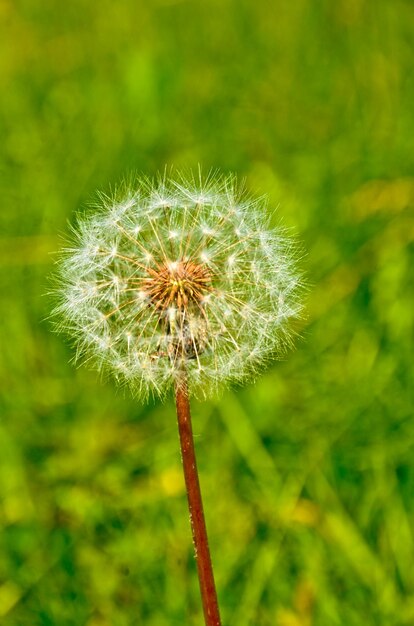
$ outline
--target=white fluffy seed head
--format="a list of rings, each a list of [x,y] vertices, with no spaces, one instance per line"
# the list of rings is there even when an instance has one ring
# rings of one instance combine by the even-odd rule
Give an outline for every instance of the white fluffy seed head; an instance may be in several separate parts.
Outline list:
[[[251,200],[239,191],[234,176],[215,175],[205,180],[201,177],[145,179],[122,185],[111,197],[101,195],[98,212],[79,218],[71,248],[66,250],[59,264],[58,305],[55,312],[58,316],[58,328],[68,332],[76,341],[76,358],[92,361],[99,369],[110,371],[119,381],[128,383],[138,396],[163,395],[174,386],[184,368],[187,373],[190,391],[205,397],[227,383],[241,382],[254,375],[265,362],[282,354],[291,343],[293,333],[292,321],[300,315],[302,290],[300,277],[295,266],[294,244],[279,230],[270,230],[267,225],[265,199]]]

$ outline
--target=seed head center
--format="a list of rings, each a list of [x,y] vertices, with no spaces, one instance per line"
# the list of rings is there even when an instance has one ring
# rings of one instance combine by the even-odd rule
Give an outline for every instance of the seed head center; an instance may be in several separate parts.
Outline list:
[[[144,288],[155,307],[163,311],[169,308],[174,307],[181,311],[187,309],[191,304],[198,305],[212,288],[211,283],[211,272],[205,265],[194,262],[190,260],[182,260],[178,261],[166,261],[159,264],[155,269],[151,270],[151,276],[145,281]]]

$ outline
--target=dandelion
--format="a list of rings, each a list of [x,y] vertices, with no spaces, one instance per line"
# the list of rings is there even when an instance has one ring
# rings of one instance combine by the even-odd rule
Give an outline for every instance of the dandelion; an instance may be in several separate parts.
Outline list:
[[[281,355],[290,344],[292,335],[291,322],[301,309],[299,283],[290,242],[282,233],[268,229],[262,200],[253,201],[238,191],[234,177],[219,177],[204,182],[188,181],[138,181],[136,187],[122,187],[111,197],[101,196],[102,205],[98,213],[81,218],[75,231],[73,247],[67,250],[60,266],[60,303],[57,310],[64,320],[58,325],[76,339],[77,358],[93,362],[98,368],[112,373],[121,382],[127,383],[139,398],[147,398],[150,394],[163,396],[176,385],[185,369],[190,393],[207,396],[226,384],[242,382],[255,374],[269,358]]]
[[[206,533],[192,437],[189,398],[191,394],[207,397],[225,385],[242,382],[254,376],[269,359],[282,355],[292,342],[292,322],[301,311],[301,282],[295,267],[294,246],[282,231],[269,228],[265,209],[266,199],[252,199],[239,189],[235,177],[214,175],[204,179],[200,176],[136,180],[136,184],[124,184],[111,196],[101,195],[98,212],[80,218],[74,232],[72,247],[66,250],[59,266],[58,328],[67,331],[76,341],[76,358],[90,362],[100,370],[112,373],[119,382],[127,384],[138,398],[147,399],[149,395],[164,396],[171,390],[175,391],[181,447],[206,624],[217,626],[220,622]]]

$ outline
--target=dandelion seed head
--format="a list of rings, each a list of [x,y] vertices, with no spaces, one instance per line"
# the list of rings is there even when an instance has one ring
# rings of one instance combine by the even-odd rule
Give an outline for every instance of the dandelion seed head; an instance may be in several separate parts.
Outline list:
[[[75,338],[77,358],[112,372],[118,381],[126,383],[141,397],[165,395],[174,385],[185,367],[191,392],[205,397],[226,384],[245,381],[272,358],[282,355],[292,341],[292,321],[300,315],[302,288],[295,260],[295,247],[280,229],[272,230],[267,227],[265,199],[250,199],[239,191],[235,176],[215,176],[205,179],[193,177],[150,181],[141,179],[118,190],[110,197],[101,195],[98,211],[80,218],[74,232],[72,245],[64,253],[59,266],[59,303],[56,309],[59,328]]]

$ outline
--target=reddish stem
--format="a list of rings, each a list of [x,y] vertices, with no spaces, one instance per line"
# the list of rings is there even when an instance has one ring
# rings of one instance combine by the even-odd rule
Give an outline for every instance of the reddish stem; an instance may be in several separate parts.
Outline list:
[[[199,579],[200,588],[206,626],[221,626],[217,597],[209,548],[197,467],[191,421],[191,416],[186,377],[183,375],[176,387],[176,406],[183,467],[190,515],[190,519]]]

